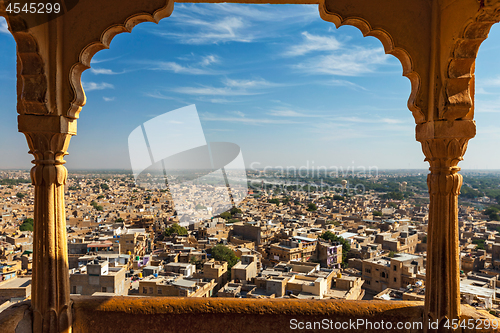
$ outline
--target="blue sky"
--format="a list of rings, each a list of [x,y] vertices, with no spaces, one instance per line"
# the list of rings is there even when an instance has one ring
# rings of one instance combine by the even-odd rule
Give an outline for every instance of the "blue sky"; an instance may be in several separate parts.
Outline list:
[[[173,14],[158,24],[146,23],[138,25],[131,34],[120,34],[112,41],[110,49],[99,52],[92,61],[92,68],[83,73],[82,79],[88,100],[78,119],[78,135],[72,139],[66,159],[68,169],[111,168],[130,169],[127,137],[136,127],[158,115],[191,104],[197,107],[207,140],[232,142],[240,145],[247,166],[315,166],[401,168],[428,168],[414,133],[414,121],[406,103],[411,90],[409,80],[403,77],[401,65],[397,59],[384,53],[381,43],[375,38],[363,36],[355,27],[342,27],[337,30],[333,24],[320,19],[317,6],[311,5],[176,4]],[[459,164],[464,169],[500,169],[500,155],[494,153],[491,147],[500,141],[498,127],[500,108],[500,27],[494,26],[487,41],[481,47],[476,66],[476,116],[478,135],[471,141],[464,161]],[[0,135],[0,168],[29,168],[32,159],[23,135],[17,132],[15,81],[15,44],[2,19],[0,23]]]

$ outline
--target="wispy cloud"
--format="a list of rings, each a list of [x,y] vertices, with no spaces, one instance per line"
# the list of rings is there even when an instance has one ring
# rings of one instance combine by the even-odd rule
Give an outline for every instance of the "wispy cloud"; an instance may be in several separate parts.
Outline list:
[[[303,5],[300,11],[289,7],[279,11],[267,10],[269,6],[263,5],[257,7],[253,5],[231,4],[179,4],[169,20],[175,23],[182,23],[182,27],[166,32],[159,29],[151,29],[150,33],[174,40],[182,44],[215,44],[231,42],[237,42],[248,43],[270,38],[270,30],[275,33],[288,32],[287,26],[307,23],[319,18],[317,7]],[[279,27],[276,29],[259,29],[264,23],[268,26]]]
[[[487,100],[477,99],[475,104],[475,108],[474,109],[476,113],[500,113],[500,99],[492,100]]]
[[[2,16],[0,23],[0,33],[7,34],[11,34],[9,30],[8,31],[8,27],[7,23],[3,17]]]
[[[249,91],[242,89],[232,89],[228,87],[222,87],[202,86],[199,87],[184,87],[174,88],[173,91],[178,93],[192,95],[206,95],[229,96],[253,95],[255,95],[263,92]]]
[[[296,124],[300,122],[288,120],[279,119],[259,118],[252,118],[237,116],[238,117],[230,116],[217,115],[209,113],[205,113],[201,115],[201,119],[205,121],[229,122],[236,123],[242,123],[254,125],[278,124]]]
[[[91,63],[91,65],[100,63],[112,61],[120,58],[124,56],[123,54],[120,56],[104,59],[100,59],[92,58]]]
[[[165,37],[176,39],[179,43],[188,44],[213,44],[229,42],[251,42],[255,38],[250,31],[246,30],[247,25],[241,17],[225,17],[210,21],[191,17],[184,17],[184,23],[194,28],[198,28],[199,30],[195,32],[173,32],[153,31],[154,34]]]
[[[113,75],[124,74],[125,72],[126,71],[118,72],[114,72],[114,71],[110,69],[100,68],[91,68],[90,70],[93,74],[97,75],[101,74],[106,75]]]
[[[220,62],[219,57],[215,55],[210,55],[202,57],[202,59],[200,63],[203,66],[207,66],[216,63]]]
[[[90,92],[88,91],[99,90],[110,89],[114,89],[114,86],[111,84],[103,82],[102,83],[88,82],[83,82],[82,84],[85,91]]]
[[[284,54],[286,56],[299,56],[307,54],[311,52],[324,51],[332,51],[340,49],[342,45],[334,36],[329,37],[316,35],[311,34],[307,32],[303,32],[304,39],[301,44],[292,45]]]
[[[110,102],[115,100],[115,97],[103,97],[103,100],[107,102]]]
[[[174,88],[173,91],[179,93],[193,95],[206,95],[229,96],[234,96],[255,95],[269,92],[268,88],[281,86],[282,85],[261,79],[251,80],[238,80],[225,78],[223,81],[223,86],[221,87],[206,86],[190,87],[182,87]]]
[[[155,62],[150,64],[153,65],[147,69],[154,70],[169,71],[180,74],[201,75],[215,75],[220,73],[215,71],[203,68],[198,68],[190,66],[184,66],[175,62]]]
[[[345,76],[358,76],[374,72],[377,66],[387,64],[387,57],[382,47],[374,48],[367,48],[357,47],[346,50],[342,53],[334,53],[327,55],[322,55],[311,58],[292,67],[311,74],[323,74]]]
[[[363,117],[363,118],[355,116],[350,116],[352,117],[336,117],[334,118],[336,122],[341,123],[375,123],[396,124],[401,124],[406,122],[408,122],[403,120],[394,118],[373,118]]]
[[[245,114],[243,112],[239,111],[230,111],[230,113],[234,114],[240,117],[245,117]]]
[[[313,116],[304,113],[300,113],[292,110],[272,110],[267,113],[272,116],[283,117],[308,117]]]

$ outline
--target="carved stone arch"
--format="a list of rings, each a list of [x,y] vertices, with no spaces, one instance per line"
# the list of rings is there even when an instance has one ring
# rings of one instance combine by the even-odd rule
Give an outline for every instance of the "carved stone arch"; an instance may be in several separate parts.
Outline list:
[[[123,24],[114,24],[105,29],[101,35],[99,41],[93,42],[85,46],[81,52],[79,57],[79,61],[73,65],[70,71],[70,81],[74,93],[74,97],[66,116],[70,118],[77,119],[82,108],[86,102],[86,97],[81,80],[81,76],[84,71],[90,68],[91,60],[96,53],[104,49],[109,49],[110,44],[114,37],[121,33],[131,33],[134,27],[140,23],[147,22],[159,23],[162,19],[170,16],[174,8],[174,1],[168,0],[165,6],[157,10],[153,14],[143,12],[132,15],[125,20]]]
[[[486,39],[493,24],[500,22],[500,1],[495,5],[482,7],[475,17],[471,18],[466,24],[460,37],[455,43],[450,56],[444,85],[440,103],[440,119],[450,120],[463,119],[472,120],[474,115],[475,75],[475,62],[480,45]]]
[[[44,62],[38,51],[39,51],[37,40],[27,31],[27,25],[21,16],[10,16],[6,15],[5,6],[5,2],[0,2],[0,15],[6,19],[10,31],[16,43],[17,71],[17,110],[19,114],[46,115],[50,113],[46,105],[47,97],[47,78],[45,74]]]
[[[334,23],[337,29],[345,25],[354,26],[360,30],[364,37],[369,36],[377,38],[383,45],[385,53],[395,56],[400,62],[403,68],[403,75],[409,79],[411,84],[411,92],[408,101],[408,108],[412,113],[415,120],[416,124],[422,123],[426,121],[425,115],[417,104],[417,95],[419,94],[421,86],[421,79],[419,74],[414,69],[414,65],[409,53],[401,47],[397,46],[393,38],[388,32],[383,29],[373,29],[368,21],[359,17],[342,17],[340,14],[329,11],[325,5],[327,0],[321,0],[319,6],[320,16],[323,20]]]

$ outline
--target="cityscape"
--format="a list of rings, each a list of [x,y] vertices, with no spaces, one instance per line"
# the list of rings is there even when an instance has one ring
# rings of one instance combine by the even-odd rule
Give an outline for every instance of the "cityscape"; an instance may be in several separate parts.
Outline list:
[[[127,296],[331,299],[360,300],[404,300],[423,301],[425,293],[428,208],[429,203],[424,170],[378,171],[372,174],[339,176],[335,170],[324,171],[304,170],[298,184],[296,170],[256,169],[248,171],[248,195],[237,205],[215,216],[211,215],[210,200],[205,200],[187,186],[182,198],[174,201],[169,189],[147,189],[137,184],[129,171],[82,171],[70,174],[65,186],[67,242],[71,294],[100,296],[104,295]],[[500,265],[500,205],[499,173],[485,171],[466,175],[459,200],[460,256],[460,289],[462,302],[496,315],[500,312],[496,290]],[[28,171],[0,171],[0,196],[2,212],[0,223],[0,252],[1,260],[0,283],[1,309],[30,298],[34,228],[33,213],[34,194]],[[186,207],[181,219],[177,213],[175,201]],[[222,189],[205,185],[213,198]]]

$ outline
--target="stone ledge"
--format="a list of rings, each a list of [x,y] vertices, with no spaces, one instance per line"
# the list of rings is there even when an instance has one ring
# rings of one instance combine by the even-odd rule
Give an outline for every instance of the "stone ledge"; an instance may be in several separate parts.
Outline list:
[[[189,298],[165,297],[105,297],[73,296],[73,333],[110,333],[145,332],[149,333],[178,332],[229,332],[233,333],[262,332],[326,332],[423,332],[419,329],[398,330],[394,329],[377,330],[355,329],[338,330],[322,329],[310,330],[292,329],[290,320],[294,319],[298,322],[320,322],[324,320],[336,322],[347,322],[362,319],[372,322],[390,322],[394,325],[398,322],[422,322],[423,302],[391,301],[304,300],[274,299]],[[19,333],[30,332],[29,328],[31,321],[29,301],[11,306],[0,314],[0,328],[2,333]],[[478,311],[468,305],[462,305],[462,318],[478,320],[500,320],[485,311]],[[500,330],[466,330],[462,332],[496,332]]]

